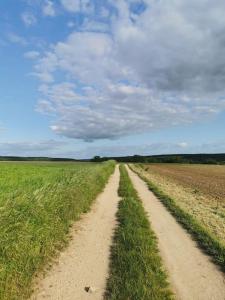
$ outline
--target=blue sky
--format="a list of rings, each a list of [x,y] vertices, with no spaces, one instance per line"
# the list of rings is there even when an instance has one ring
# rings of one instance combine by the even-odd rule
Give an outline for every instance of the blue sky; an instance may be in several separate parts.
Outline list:
[[[0,74],[0,155],[56,156],[61,157],[87,158],[96,155],[116,155],[211,152],[225,152],[225,69],[224,44],[225,22],[224,18],[225,6],[224,1],[217,0],[212,3],[207,0],[174,1],[136,0],[94,0],[9,0],[0,2],[0,55],[1,59]]]

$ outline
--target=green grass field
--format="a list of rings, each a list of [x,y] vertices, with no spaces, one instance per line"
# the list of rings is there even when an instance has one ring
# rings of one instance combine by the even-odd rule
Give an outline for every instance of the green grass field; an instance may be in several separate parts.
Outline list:
[[[125,167],[121,165],[120,170],[121,174],[119,194],[122,199],[119,204],[119,208],[117,216],[118,220],[118,226],[116,231],[112,248],[111,258],[110,273],[107,289],[106,299],[115,300],[135,300],[139,299],[146,300],[152,299],[157,300],[173,299],[172,293],[169,291],[166,274],[163,269],[155,235],[151,229],[146,214],[136,191],[132,185]]]
[[[88,211],[92,202],[103,188],[114,168],[114,162],[109,162],[101,164],[80,163],[37,163],[0,163],[0,226],[1,230],[0,241],[0,300],[14,300],[25,299],[30,295],[32,283],[35,274],[64,246],[68,240],[68,234],[69,228],[74,221],[78,219],[81,214]]]

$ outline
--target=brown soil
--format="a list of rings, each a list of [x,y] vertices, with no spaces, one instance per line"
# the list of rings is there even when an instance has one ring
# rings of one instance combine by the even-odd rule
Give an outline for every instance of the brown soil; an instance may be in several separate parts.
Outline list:
[[[200,165],[170,164],[152,164],[146,166],[149,172],[158,174],[170,180],[173,180],[178,183],[186,187],[193,189],[196,193],[200,192],[207,196],[216,201],[219,200],[224,204],[225,194],[225,166],[221,165]]]

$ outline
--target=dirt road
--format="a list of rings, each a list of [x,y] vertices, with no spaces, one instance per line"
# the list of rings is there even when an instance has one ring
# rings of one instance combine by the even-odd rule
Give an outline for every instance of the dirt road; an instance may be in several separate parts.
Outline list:
[[[84,300],[91,299],[95,300],[103,298],[107,278],[111,243],[114,230],[116,223],[116,212],[119,199],[117,193],[119,182],[119,171],[117,166],[115,172],[111,177],[103,192],[98,197],[90,212],[84,215],[80,221],[76,223],[72,231],[72,239],[67,249],[59,256],[58,264],[53,267],[46,276],[38,285],[38,291],[30,298],[33,300],[51,299],[52,300]],[[89,291],[85,291],[85,287],[92,287]]]
[[[127,168],[134,186],[143,202],[144,207],[149,216],[152,228],[157,236],[160,250],[165,266],[169,274],[169,277],[177,299],[186,300],[225,300],[225,277],[211,261],[209,257],[202,253],[190,236],[175,220],[158,199],[149,190],[146,184],[133,172],[128,168]]]

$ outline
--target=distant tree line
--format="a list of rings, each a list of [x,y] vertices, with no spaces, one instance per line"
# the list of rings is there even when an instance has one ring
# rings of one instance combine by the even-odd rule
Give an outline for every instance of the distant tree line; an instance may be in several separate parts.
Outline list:
[[[225,154],[173,154],[169,155],[162,155],[144,156],[138,155],[119,157],[104,157],[96,156],[90,161],[96,162],[100,162],[108,160],[115,160],[119,162],[141,163],[182,163],[197,164],[195,163],[204,164],[225,164]]]
[[[0,156],[0,161],[35,161],[70,162],[81,162],[86,161],[97,162],[101,162],[109,160],[114,160],[118,162],[137,163],[184,163],[197,164],[195,163],[204,164],[225,164],[225,153],[221,154],[181,154],[159,155],[145,156],[139,155],[115,157],[106,157],[96,156],[91,159],[86,159],[82,160],[69,158],[60,158],[38,157],[30,157],[8,156]]]
[[[57,158],[41,157],[27,157],[11,156],[0,156],[0,161],[76,161],[75,159],[65,158]]]

